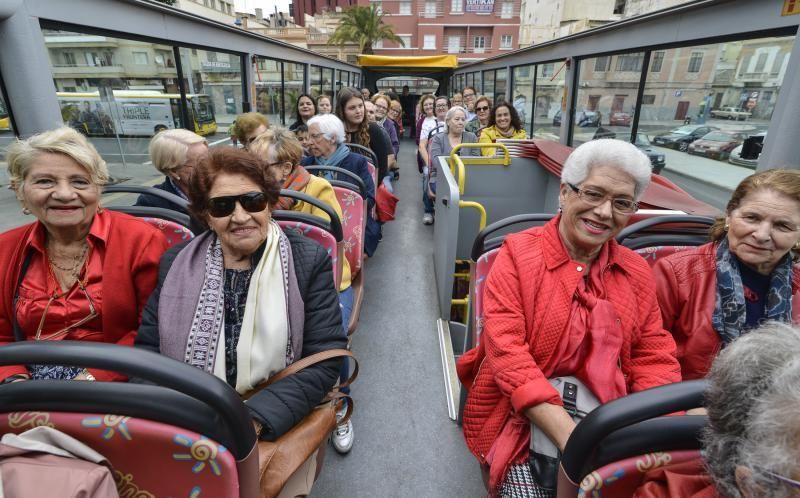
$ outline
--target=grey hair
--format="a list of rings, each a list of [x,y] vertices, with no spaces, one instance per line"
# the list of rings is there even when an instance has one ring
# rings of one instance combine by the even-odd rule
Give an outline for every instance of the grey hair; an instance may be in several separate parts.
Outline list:
[[[445,123],[448,123],[455,113],[461,111],[464,115],[466,119],[467,112],[465,108],[463,106],[455,105],[450,108],[447,112],[445,118]]]
[[[321,133],[328,139],[333,139],[337,145],[344,143],[345,139],[345,132],[343,122],[334,114],[315,115],[306,123],[309,128],[315,124],[319,126]]]
[[[151,140],[149,146],[149,154],[155,168],[165,175],[169,175],[173,171],[179,168],[186,163],[186,158],[189,147],[196,144],[207,143],[205,138],[191,131],[184,129],[167,129],[156,134]]]
[[[561,182],[576,185],[581,184],[590,174],[592,167],[605,166],[615,167],[633,178],[635,183],[634,197],[637,201],[649,185],[652,171],[649,157],[632,144],[618,139],[597,139],[585,143],[576,148],[567,159],[562,169]]]
[[[709,426],[703,435],[706,465],[722,497],[739,498],[743,496],[738,486],[735,474],[737,466],[744,466],[753,473],[746,483],[754,495],[781,498],[790,496],[788,488],[766,472],[790,476],[800,456],[798,449],[800,438],[800,424],[796,415],[800,404],[800,328],[771,321],[759,329],[739,338],[722,352],[714,362],[709,377],[709,387],[706,393],[706,406],[709,418]]]

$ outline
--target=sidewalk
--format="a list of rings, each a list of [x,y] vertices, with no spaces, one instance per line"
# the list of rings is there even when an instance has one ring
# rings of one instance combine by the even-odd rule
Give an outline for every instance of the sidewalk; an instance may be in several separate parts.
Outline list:
[[[738,184],[745,178],[755,173],[754,170],[734,165],[727,162],[719,161],[697,156],[693,156],[683,152],[659,147],[658,150],[664,152],[666,157],[666,164],[665,171],[673,172],[711,186],[729,191],[733,191]]]

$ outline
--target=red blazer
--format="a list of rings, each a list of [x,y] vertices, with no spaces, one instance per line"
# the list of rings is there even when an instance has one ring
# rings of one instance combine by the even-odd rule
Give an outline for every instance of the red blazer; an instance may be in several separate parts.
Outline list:
[[[720,348],[719,334],[714,330],[711,323],[716,297],[716,243],[709,243],[693,249],[679,252],[657,261],[653,269],[657,284],[657,293],[665,329],[671,331],[677,345],[677,354],[684,380],[700,379],[706,376]],[[795,324],[800,324],[800,267],[795,265],[793,275],[792,296],[792,319]]]
[[[166,240],[160,231],[141,220],[124,214],[106,210],[96,214],[95,223],[101,217],[107,218],[109,229],[103,271],[103,308],[102,319],[104,335],[103,342],[132,346],[139,326],[142,311],[157,282],[159,261],[167,246]],[[0,280],[0,346],[15,341],[11,320],[14,312],[12,301],[27,247],[25,243],[34,229],[45,229],[38,221],[0,234],[0,266],[6,269]],[[28,373],[23,365],[0,367],[0,380],[15,374]],[[98,370],[90,370],[98,380],[125,380],[124,375]],[[35,331],[25,331],[30,339]]]
[[[549,362],[561,337],[567,330],[574,292],[585,268],[570,259],[558,235],[559,216],[545,226],[508,236],[489,274],[485,288],[485,326],[479,345],[462,356],[457,364],[459,377],[469,391],[465,408],[463,425],[467,446],[482,464],[486,463],[486,455],[511,415],[543,402],[562,405],[560,397],[547,380],[554,372],[540,369]],[[620,361],[628,392],[640,391],[648,388],[681,380],[673,339],[662,327],[651,269],[641,257],[611,240],[609,244],[609,263],[602,271],[607,298],[616,310],[625,336],[621,348]],[[510,462],[493,462],[490,474],[496,475],[495,466],[502,466],[502,475]],[[530,437],[527,430],[521,437]]]

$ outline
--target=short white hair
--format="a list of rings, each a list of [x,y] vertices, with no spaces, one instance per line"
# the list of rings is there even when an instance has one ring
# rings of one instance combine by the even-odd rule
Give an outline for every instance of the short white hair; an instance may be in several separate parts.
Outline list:
[[[466,119],[467,113],[466,109],[462,106],[458,105],[455,105],[448,110],[445,117],[445,123],[449,123],[449,122],[454,116],[457,112],[459,112],[463,113]]]
[[[173,171],[185,165],[189,147],[196,144],[207,143],[205,138],[191,131],[178,128],[180,129],[169,129],[161,131],[152,138],[149,145],[149,154],[155,168],[165,175],[169,175]]]
[[[344,143],[345,139],[345,132],[343,123],[336,115],[332,114],[315,115],[307,122],[307,126],[310,127],[315,124],[320,128],[320,132],[328,139],[333,139],[337,145]]]
[[[562,169],[561,181],[568,184],[579,185],[590,175],[592,168],[601,166],[618,168],[624,173],[632,177],[635,183],[634,198],[638,200],[650,183],[652,167],[649,158],[633,144],[618,139],[597,139],[585,143],[576,148],[567,159]]]

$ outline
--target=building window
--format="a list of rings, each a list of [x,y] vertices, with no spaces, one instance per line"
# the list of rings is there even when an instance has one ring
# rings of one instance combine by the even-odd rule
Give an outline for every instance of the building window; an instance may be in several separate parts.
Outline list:
[[[513,2],[503,2],[501,6],[501,18],[508,19],[506,18],[511,18],[513,15],[513,9],[514,5]]]
[[[424,42],[423,49],[431,50],[435,50],[436,48],[436,35],[430,35],[426,34],[425,36],[424,34]]]
[[[461,36],[448,36],[448,53],[461,53]]]
[[[402,15],[411,15],[411,1],[401,0],[399,6],[399,14]]]
[[[63,55],[64,63],[68,66],[76,66],[76,63],[75,58],[73,53],[69,52],[64,52]]]
[[[502,35],[501,38],[500,48],[503,48],[507,49],[512,48],[512,35]]]
[[[652,57],[651,72],[660,72],[662,67],[665,52],[661,51],[653,52]]]
[[[437,6],[436,1],[433,1],[429,0],[425,2],[425,16],[428,17],[435,17],[436,15]]]
[[[688,66],[687,72],[692,73],[699,73],[702,63],[703,56],[703,52],[695,51],[697,52],[692,52],[690,58]]]
[[[485,45],[485,37],[483,36],[475,36],[473,39],[473,46],[476,50],[477,51],[478,49],[482,50],[486,48]]]
[[[148,54],[145,52],[138,52],[134,51],[132,53],[134,64],[139,65],[147,65],[148,63]]]
[[[788,55],[789,54],[783,53],[785,54],[778,54],[775,58],[770,72],[771,76],[779,76],[780,72],[783,65],[783,62]]]
[[[379,15],[383,15],[382,4],[382,0],[375,0],[370,3],[375,6],[376,11]]]
[[[758,56],[755,67],[754,72],[757,73],[763,73],[765,68],[768,55],[766,52],[761,52]]]
[[[646,95],[648,94],[642,96],[642,105],[653,105],[655,102],[655,95],[649,94],[651,95]]]
[[[411,48],[411,43],[412,39],[411,35],[401,35],[398,37],[402,40],[404,49],[405,48]]]
[[[372,48],[375,49],[382,49],[383,47],[383,40],[381,39],[374,41]]]
[[[554,69],[554,64],[552,63],[548,63],[546,64],[542,64],[541,67],[541,77],[549,77],[553,75]]]
[[[597,72],[606,72],[609,68],[610,62],[610,58],[606,56],[602,57],[595,58],[595,62],[594,71]]]
[[[463,0],[452,0],[451,5],[451,13],[459,13],[457,14],[463,13]]]
[[[627,4],[626,0],[615,0],[614,8],[613,12],[614,14],[623,15],[625,10],[626,2]]]
[[[641,71],[643,56],[640,52],[636,54],[623,54],[617,56],[616,71],[625,72],[632,72]]]

